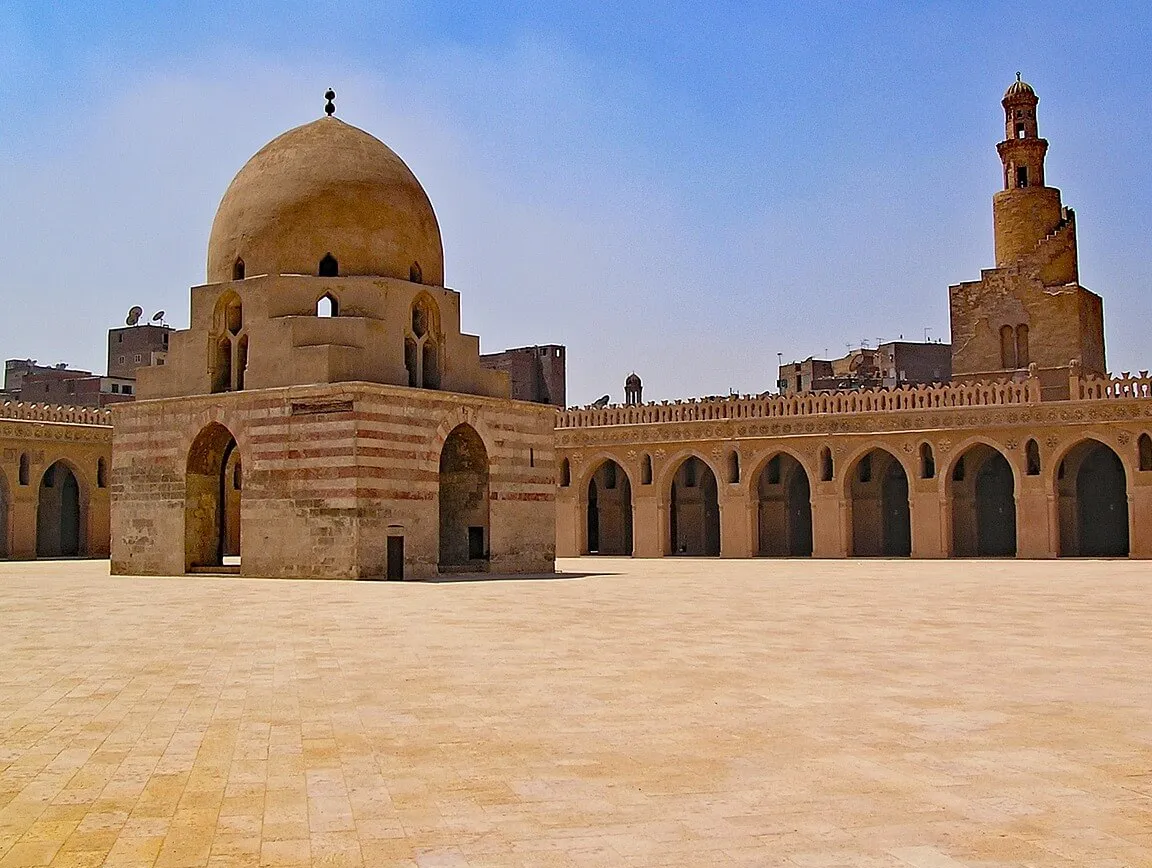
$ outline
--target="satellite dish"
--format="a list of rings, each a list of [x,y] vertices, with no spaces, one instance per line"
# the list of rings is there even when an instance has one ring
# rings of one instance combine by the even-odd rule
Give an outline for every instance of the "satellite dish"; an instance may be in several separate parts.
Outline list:
[[[139,320],[143,313],[143,309],[139,306],[134,306],[129,310],[125,323],[129,326],[134,326],[138,324]]]
[[[165,310],[160,310],[154,314],[151,318],[151,322],[162,322],[165,314]]]
[[[593,408],[602,408],[606,406],[610,401],[610,395],[604,395],[593,403]]]

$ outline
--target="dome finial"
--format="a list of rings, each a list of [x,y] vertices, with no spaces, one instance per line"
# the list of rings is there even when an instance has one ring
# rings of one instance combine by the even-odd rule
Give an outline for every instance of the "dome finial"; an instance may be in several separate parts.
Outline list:
[[[324,96],[327,101],[324,109],[327,116],[331,117],[335,112],[334,100],[336,95],[333,89],[328,89]]]
[[[1016,79],[1018,82],[1022,81],[1022,74],[1019,70],[1016,73]]]

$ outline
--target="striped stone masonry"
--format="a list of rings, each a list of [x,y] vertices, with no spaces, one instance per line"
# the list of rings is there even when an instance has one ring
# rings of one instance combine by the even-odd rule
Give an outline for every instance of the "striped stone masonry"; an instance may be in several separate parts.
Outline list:
[[[487,567],[493,573],[551,572],[554,568],[554,409],[510,400],[363,383],[297,387],[136,402],[116,407],[113,475],[112,572],[128,574],[184,574],[191,565],[186,558],[186,477],[190,452],[198,435],[214,423],[230,431],[240,455],[242,486],[240,521],[240,574],[267,577],[368,578],[385,576],[388,537],[404,538],[404,577],[429,577],[438,573],[440,454],[446,439],[458,425],[470,425],[482,439],[489,463],[488,495],[490,516]]]

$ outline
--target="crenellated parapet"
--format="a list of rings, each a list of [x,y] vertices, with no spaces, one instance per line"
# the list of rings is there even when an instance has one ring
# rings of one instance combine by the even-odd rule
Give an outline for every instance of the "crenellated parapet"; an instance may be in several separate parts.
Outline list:
[[[78,424],[111,427],[112,422],[111,411],[103,409],[13,401],[0,403],[0,419],[7,419],[23,421],[69,424]]]
[[[734,396],[654,403],[635,406],[612,405],[601,408],[570,409],[557,413],[557,428],[574,428],[640,424],[864,414],[971,407],[994,407],[1038,404],[1040,400],[1040,381],[1033,376],[1024,381],[837,391],[769,396]]]
[[[1129,372],[1125,372],[1119,377],[1080,377],[1074,371],[1070,379],[1070,390],[1073,400],[1088,401],[1101,401],[1140,398],[1152,398],[1152,378],[1147,371],[1140,371],[1136,377]]]

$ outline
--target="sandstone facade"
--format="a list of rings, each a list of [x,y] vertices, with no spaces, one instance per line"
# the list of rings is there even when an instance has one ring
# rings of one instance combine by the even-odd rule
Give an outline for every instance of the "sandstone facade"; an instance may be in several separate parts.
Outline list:
[[[107,557],[109,552],[110,477],[112,434],[109,412],[103,410],[18,403],[0,403],[0,558],[66,557],[70,556]]]
[[[273,577],[364,578],[387,576],[389,539],[403,539],[405,578],[430,577],[439,572],[441,531],[466,543],[468,526],[489,529],[482,561],[500,573],[551,572],[554,558],[554,526],[540,520],[553,501],[553,409],[437,391],[357,383],[135,402],[117,413],[114,463],[113,572],[173,576],[214,564],[221,515],[214,487],[206,493],[196,484],[220,443],[234,439],[240,472],[226,474],[225,484],[241,495],[223,511],[238,507],[242,573]],[[441,526],[441,500],[452,496],[452,485],[439,464],[449,437],[462,426],[478,434],[488,477],[480,480],[479,513],[459,515],[464,524]]]
[[[560,459],[557,546],[560,557],[593,552],[651,557],[684,554],[748,557],[764,555],[843,557],[875,555],[931,557],[1010,555],[1037,558],[1083,555],[1152,556],[1152,377],[1076,380],[1076,400],[1042,401],[1040,379],[996,386],[959,386],[764,398],[740,398],[562,412],[556,442]],[[695,479],[684,480],[684,466],[696,462]],[[614,485],[607,487],[603,468],[611,463]]]
[[[1003,97],[1007,138],[999,146],[1006,187],[994,196],[996,265],[976,281],[951,286],[952,385],[696,401],[569,411],[559,415],[557,437],[559,464],[558,551],[561,556],[584,554],[767,556],[1008,556],[1042,558],[1065,556],[1152,557],[1152,382],[1147,375],[1112,377],[1105,373],[1102,300],[1079,284],[1074,213],[1061,205],[1059,190],[1045,186],[1044,159],[1049,143],[1038,137],[1035,91],[1019,79]]]
[[[221,202],[209,244],[208,284],[192,288],[190,328],[172,333],[165,364],[139,371],[139,399],[116,414],[111,569],[116,573],[232,572],[248,576],[335,578],[422,578],[445,572],[545,573],[554,570],[553,408],[510,399],[508,375],[480,366],[478,337],[461,332],[459,293],[442,286],[443,256],[435,214],[420,184],[396,154],[368,134],[330,116],[283,134],[259,152],[237,175]]]

